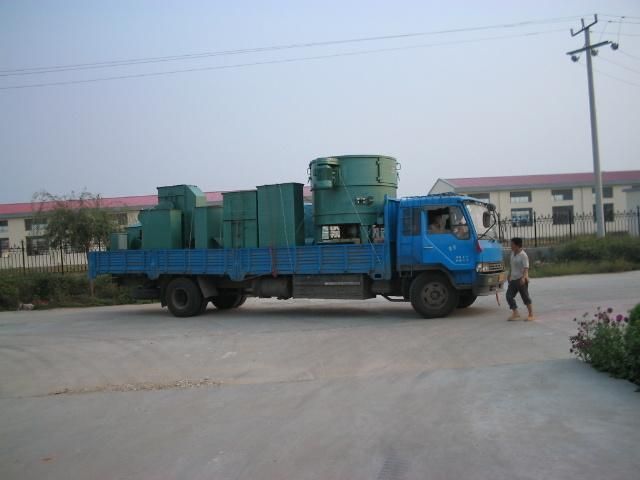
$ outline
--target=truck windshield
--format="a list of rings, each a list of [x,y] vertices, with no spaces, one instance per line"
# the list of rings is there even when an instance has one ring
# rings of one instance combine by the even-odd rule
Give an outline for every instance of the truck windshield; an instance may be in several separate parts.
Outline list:
[[[497,220],[495,214],[489,211],[485,204],[477,202],[465,202],[467,208],[470,215],[476,231],[479,238],[483,238],[496,240],[498,238],[497,229]],[[490,213],[490,227],[484,227],[483,218],[486,212]]]

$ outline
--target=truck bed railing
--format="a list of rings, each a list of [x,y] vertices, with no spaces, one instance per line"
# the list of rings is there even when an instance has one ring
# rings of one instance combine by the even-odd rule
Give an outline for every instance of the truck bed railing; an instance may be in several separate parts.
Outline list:
[[[368,274],[374,278],[390,278],[388,251],[383,244],[348,244],[346,245],[321,245],[275,248],[203,249],[129,250],[120,250],[89,253],[89,275],[91,279],[103,274],[142,274],[153,280],[162,275],[208,275],[227,276],[234,281],[240,281],[248,277],[266,275],[311,274]]]

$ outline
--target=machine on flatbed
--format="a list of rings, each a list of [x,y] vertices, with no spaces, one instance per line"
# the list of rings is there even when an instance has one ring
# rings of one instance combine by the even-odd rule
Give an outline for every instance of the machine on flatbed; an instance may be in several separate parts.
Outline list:
[[[314,206],[308,209],[304,202],[302,185],[294,183],[259,186],[256,190],[224,193],[222,207],[207,204],[204,194],[196,187],[182,185],[159,188],[159,204],[153,209],[141,212],[140,224],[112,236],[111,251],[89,253],[89,274],[91,278],[105,274],[113,275],[120,283],[131,285],[137,298],[158,299],[176,316],[185,317],[201,314],[210,302],[220,309],[239,308],[248,296],[263,298],[369,299],[379,295],[393,301],[409,301],[417,313],[426,318],[446,316],[455,309],[469,307],[479,295],[489,295],[502,288],[505,278],[501,244],[497,241],[495,208],[490,204],[465,196],[446,194],[396,199],[397,161],[392,158],[373,154],[322,158],[312,161],[309,170]]]

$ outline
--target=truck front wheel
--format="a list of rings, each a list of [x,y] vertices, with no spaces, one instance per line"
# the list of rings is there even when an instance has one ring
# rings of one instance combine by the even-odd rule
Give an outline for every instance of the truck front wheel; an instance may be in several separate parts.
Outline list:
[[[453,287],[445,275],[435,272],[425,272],[415,278],[411,284],[410,291],[410,301],[415,311],[425,318],[434,318],[446,316],[454,310],[458,304],[458,292]]]
[[[201,312],[201,308],[203,301],[202,294],[198,285],[190,279],[182,277],[173,279],[167,286],[166,291],[166,302],[169,309],[174,316],[179,317],[189,317],[197,315]]]
[[[459,298],[457,306],[457,308],[466,308],[473,304],[477,298],[476,294],[475,296],[471,291],[464,291],[459,293]]]

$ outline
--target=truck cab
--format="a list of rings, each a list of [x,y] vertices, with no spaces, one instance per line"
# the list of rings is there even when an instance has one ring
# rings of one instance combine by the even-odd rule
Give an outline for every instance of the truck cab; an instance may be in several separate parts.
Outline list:
[[[478,296],[494,293],[500,289],[505,280],[502,247],[498,241],[497,222],[494,206],[470,197],[444,194],[394,200],[397,217],[395,223],[396,251],[396,269],[403,281],[403,296],[411,301],[414,308],[425,317],[434,317],[446,315],[455,308],[463,308],[472,304]]]

